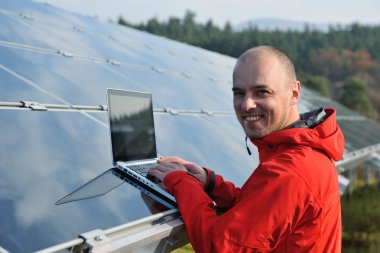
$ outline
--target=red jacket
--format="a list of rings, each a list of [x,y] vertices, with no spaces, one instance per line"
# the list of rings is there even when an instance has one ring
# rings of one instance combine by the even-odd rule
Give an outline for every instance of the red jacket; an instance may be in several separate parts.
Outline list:
[[[164,182],[170,192],[175,196],[188,233],[189,239],[195,251],[204,253],[215,252],[219,253],[260,252],[341,252],[341,213],[339,189],[336,170],[333,160],[337,161],[342,157],[344,146],[344,139],[339,127],[336,122],[336,112],[332,109],[326,109],[327,119],[312,129],[308,128],[293,128],[275,132],[259,140],[251,140],[258,147],[260,163],[257,168],[241,188],[237,188],[230,182],[224,181],[222,177],[217,174],[215,186],[211,194],[216,204],[221,207],[228,208],[226,212],[220,216],[215,213],[213,201],[206,193],[198,180],[182,171],[173,172],[166,177]]]

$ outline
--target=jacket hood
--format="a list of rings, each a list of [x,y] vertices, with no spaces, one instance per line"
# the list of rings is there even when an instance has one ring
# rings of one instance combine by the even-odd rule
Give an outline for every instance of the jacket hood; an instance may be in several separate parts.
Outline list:
[[[344,150],[344,137],[336,121],[336,113],[335,109],[320,109],[301,115],[301,121],[296,123],[295,125],[289,128],[272,133],[260,139],[251,139],[252,143],[260,150],[262,146],[273,145],[284,145],[288,144],[290,145],[294,144],[310,146],[310,147],[322,150],[324,152],[336,162],[342,158]],[[322,117],[317,117],[316,113],[324,115]]]

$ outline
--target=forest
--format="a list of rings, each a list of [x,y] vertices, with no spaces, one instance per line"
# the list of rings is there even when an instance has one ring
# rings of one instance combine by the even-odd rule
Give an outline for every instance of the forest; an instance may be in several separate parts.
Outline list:
[[[142,30],[223,54],[237,57],[246,50],[257,45],[269,45],[279,48],[288,54],[295,64],[298,78],[303,85],[337,101],[358,112],[379,121],[380,103],[380,26],[361,25],[356,23],[346,26],[331,26],[327,32],[310,29],[306,24],[304,31],[296,31],[290,30],[284,31],[276,30],[272,31],[260,30],[256,27],[250,27],[241,31],[235,31],[228,21],[222,29],[210,20],[204,24],[195,22],[196,13],[187,10],[183,18],[172,17],[165,21],[159,21],[155,18],[149,19],[146,23],[132,24],[120,16],[117,23]]]

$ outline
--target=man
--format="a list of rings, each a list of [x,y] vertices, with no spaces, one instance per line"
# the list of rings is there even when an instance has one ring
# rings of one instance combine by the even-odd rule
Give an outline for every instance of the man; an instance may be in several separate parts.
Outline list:
[[[341,252],[341,215],[339,189],[336,170],[333,160],[337,161],[342,157],[344,146],[344,138],[336,122],[336,115],[333,109],[319,109],[299,116],[297,104],[300,97],[300,84],[297,80],[293,64],[287,56],[277,49],[267,46],[261,46],[249,50],[239,57],[233,72],[233,102],[236,115],[246,134],[258,149],[260,163],[240,190],[210,170],[176,157],[161,158],[160,165],[149,173],[162,180],[169,192],[175,196],[191,242],[196,252],[329,252]],[[225,208],[226,212],[220,216],[215,213],[213,200],[220,207]]]

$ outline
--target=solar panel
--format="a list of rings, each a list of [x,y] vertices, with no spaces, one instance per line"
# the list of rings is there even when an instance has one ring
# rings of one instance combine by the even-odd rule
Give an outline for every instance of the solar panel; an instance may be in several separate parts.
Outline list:
[[[0,117],[2,125],[0,135],[0,214],[0,246],[12,252],[29,252],[72,239],[84,232],[99,228],[103,229],[133,221],[151,215],[138,190],[124,184],[103,196],[58,206],[53,205],[57,200],[108,169],[112,164],[106,112],[106,88],[117,88],[152,92],[154,101],[158,151],[161,155],[177,155],[211,168],[241,186],[257,165],[258,159],[256,152],[250,157],[246,152],[243,132],[235,117],[232,106],[231,75],[236,59],[157,36],[64,11],[54,7],[24,0],[2,0],[0,4]],[[299,111],[304,112],[320,106],[337,108],[339,122],[346,137],[346,151],[350,152],[380,143],[379,125],[333,101],[322,97],[304,88]],[[28,101],[37,102],[34,107]],[[88,108],[81,111],[77,108]]]

